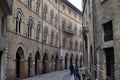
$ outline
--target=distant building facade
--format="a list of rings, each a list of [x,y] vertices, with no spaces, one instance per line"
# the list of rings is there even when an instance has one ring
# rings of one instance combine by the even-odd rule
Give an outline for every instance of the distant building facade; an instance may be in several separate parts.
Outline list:
[[[7,77],[5,77],[9,80],[13,80],[17,78],[23,78],[30,77],[36,75],[44,74],[50,72],[58,70],[69,69],[69,66],[72,64],[79,67],[82,66],[82,20],[81,11],[80,11],[74,6],[69,2],[66,0],[17,0],[13,0],[12,11],[12,15],[7,17],[7,36],[6,34],[7,40],[7,68]]]
[[[115,1],[111,0],[90,0],[92,3],[91,5],[88,0],[84,0],[83,24],[84,29],[89,22],[91,25],[92,26],[87,26],[88,28],[88,33],[90,34],[94,34],[87,37],[89,40],[92,36],[93,43],[91,40],[87,41],[87,44],[85,45],[91,45],[90,43],[92,42],[94,46],[93,48],[94,52],[93,58],[92,59],[94,63],[95,64],[88,62],[88,64],[94,66],[94,68],[92,69],[94,72],[94,76],[91,78],[97,78],[97,80],[118,80],[120,79],[119,74],[120,76],[120,72],[119,53],[119,42],[120,38],[119,31],[119,24],[120,18],[119,20],[120,13],[119,9],[120,1],[118,0]],[[91,10],[92,10],[92,17],[89,15]],[[86,40],[88,39],[84,39]],[[87,51],[89,51],[88,49]],[[86,52],[85,54],[87,54]],[[88,6],[90,7],[87,7]],[[94,32],[91,32],[92,31]]]

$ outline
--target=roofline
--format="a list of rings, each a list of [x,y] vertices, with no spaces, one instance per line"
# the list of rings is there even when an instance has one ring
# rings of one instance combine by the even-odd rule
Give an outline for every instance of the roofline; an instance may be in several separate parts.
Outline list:
[[[60,0],[75,11],[82,16],[82,11],[81,11],[71,3],[67,0]]]

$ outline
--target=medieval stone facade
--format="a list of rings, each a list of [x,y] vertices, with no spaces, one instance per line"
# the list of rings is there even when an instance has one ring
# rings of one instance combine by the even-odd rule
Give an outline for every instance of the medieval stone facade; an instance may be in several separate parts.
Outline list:
[[[93,42],[92,41],[92,40],[87,41],[87,44],[85,45],[92,45],[89,43],[92,43],[94,44],[94,49],[93,47],[94,52],[93,59],[94,64],[88,62],[88,64],[94,66],[94,68],[92,69],[94,72],[92,79],[93,77],[93,79],[97,78],[97,80],[118,80],[120,79],[119,74],[120,76],[120,63],[119,56],[120,48],[119,50],[120,44],[119,46],[120,37],[119,30],[120,32],[119,26],[120,22],[119,24],[120,18],[119,20],[120,15],[119,4],[120,6],[120,1],[118,0],[90,0],[92,3],[91,5],[88,0],[84,0],[84,8],[83,25],[84,27],[88,27],[88,33],[93,35],[88,35],[90,36],[86,38],[90,39],[91,37],[93,38]],[[92,25],[86,26],[86,25],[90,23]],[[92,17],[90,14],[92,9]],[[86,40],[88,39],[83,38]],[[86,52],[85,54],[87,54]],[[90,7],[87,7],[88,6]],[[92,31],[94,32],[91,32]]]
[[[7,65],[6,73],[7,71],[6,76],[7,80],[13,80],[17,78],[24,78],[42,74],[58,70],[69,69],[69,66],[72,64],[79,67],[82,65],[82,22],[81,11],[80,11],[74,6],[69,2],[66,0],[13,0],[12,11],[12,15],[7,17],[6,42],[5,40],[7,47],[6,55],[7,53],[7,62],[6,67]]]
[[[7,75],[7,51],[8,53],[7,45],[7,41],[6,43],[7,40],[6,35],[7,21],[7,16],[12,14],[12,0],[7,1],[9,0],[0,0],[0,80],[5,80],[7,76],[6,73]]]

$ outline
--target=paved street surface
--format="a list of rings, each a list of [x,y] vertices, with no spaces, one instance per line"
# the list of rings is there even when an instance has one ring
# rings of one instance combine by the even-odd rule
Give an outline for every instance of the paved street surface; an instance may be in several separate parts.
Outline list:
[[[35,76],[30,78],[24,79],[22,80],[62,80],[65,75],[66,77],[68,78],[63,80],[70,80],[69,77],[70,79],[69,70],[65,70],[63,71],[58,71],[49,73],[42,75]]]
[[[70,76],[69,70],[66,70],[62,71],[58,71],[49,73],[42,75],[35,76],[30,78],[22,79],[25,80],[74,80],[74,76],[72,76],[74,75]],[[81,78],[81,80],[82,80],[82,79]]]

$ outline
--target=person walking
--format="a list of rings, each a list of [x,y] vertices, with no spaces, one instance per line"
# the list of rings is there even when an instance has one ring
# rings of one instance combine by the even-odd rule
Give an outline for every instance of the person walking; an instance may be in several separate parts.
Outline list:
[[[74,74],[73,73],[74,67],[71,63],[70,68],[70,75]]]
[[[81,77],[80,76],[78,67],[75,67],[74,72],[74,74],[75,80],[79,79],[77,80],[81,80]]]
[[[83,65],[81,69],[82,75],[83,80],[85,80],[85,77],[86,67],[84,66]]]

